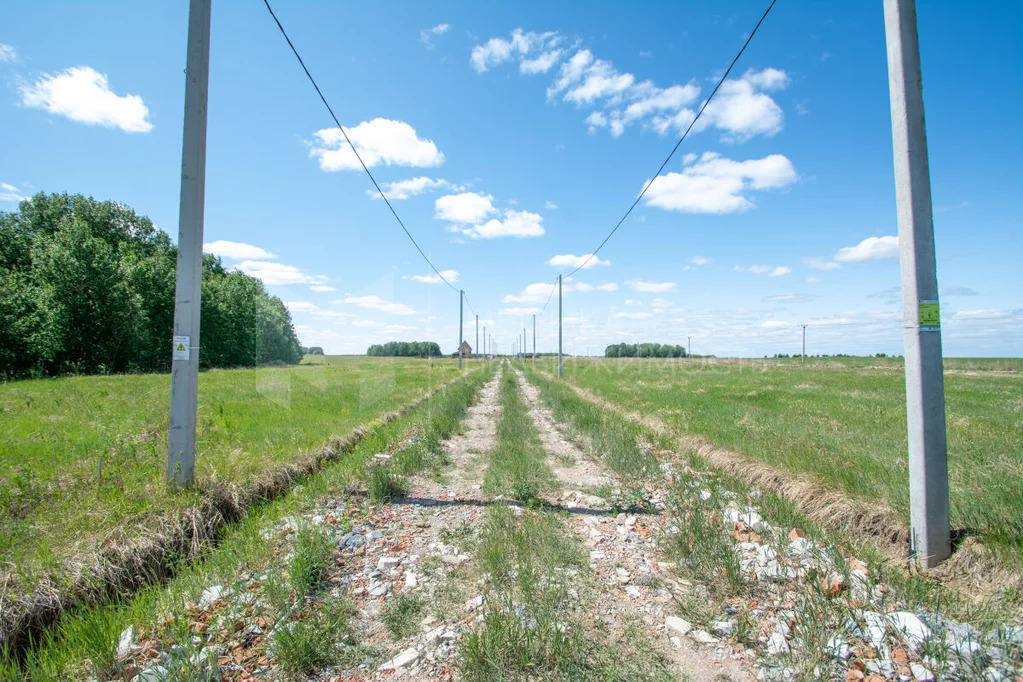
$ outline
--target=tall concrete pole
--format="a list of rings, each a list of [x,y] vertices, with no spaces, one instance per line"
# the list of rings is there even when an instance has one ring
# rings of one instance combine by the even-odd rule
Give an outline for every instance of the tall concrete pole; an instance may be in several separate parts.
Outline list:
[[[687,339],[688,343],[687,356],[691,356],[691,336],[688,336]]]
[[[562,277],[559,273],[558,282],[558,292],[559,296],[558,307],[558,378],[562,377],[563,373],[562,340]]]
[[[460,299],[459,302],[459,330],[458,353],[458,368],[462,369],[463,351],[462,345],[464,340],[463,325],[463,312],[464,290],[459,290]]]
[[[486,328],[484,325],[483,332],[483,357],[485,362],[488,358],[487,353],[487,335]]]
[[[475,335],[476,341],[474,349],[474,354],[478,364],[479,361],[479,355],[480,351],[479,344],[479,318],[478,314],[475,315],[476,329],[476,333]]]
[[[184,488],[192,485],[194,478],[199,356],[206,149],[211,0],[190,0],[189,16],[179,215],[179,226],[172,353],[171,397],[168,437],[167,482],[172,488]]]
[[[802,346],[801,363],[805,363],[805,346],[806,330],[807,324],[801,324],[802,330]]]
[[[532,319],[533,325],[533,339],[532,337],[533,344],[532,363],[534,370],[536,365],[536,315],[534,314]]]
[[[925,568],[934,567],[951,554],[945,408],[939,308],[931,196],[915,0],[883,0],[888,60],[902,292],[907,404],[911,516],[911,555]]]

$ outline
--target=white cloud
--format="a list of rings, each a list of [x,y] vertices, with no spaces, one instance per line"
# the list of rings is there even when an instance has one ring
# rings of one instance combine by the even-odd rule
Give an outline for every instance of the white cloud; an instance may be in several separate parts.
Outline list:
[[[739,266],[735,266],[734,270],[738,272],[747,272],[753,274],[765,274],[771,277],[783,276],[791,273],[791,267],[787,266],[752,265],[746,268]]]
[[[310,289],[315,292],[333,292],[338,290],[335,287],[327,285],[311,285]]]
[[[429,28],[420,30],[420,42],[428,49],[433,49],[434,45],[433,39],[447,33],[450,28],[450,25],[446,23],[442,23]]]
[[[506,208],[502,213],[502,219],[492,219],[483,224],[479,224],[464,228],[456,228],[455,231],[475,239],[492,239],[502,237],[510,237],[525,238],[542,236],[545,232],[542,223],[543,218],[538,214],[527,211],[517,211]]]
[[[258,260],[243,260],[236,268],[248,275],[259,279],[266,285],[311,284],[324,284],[328,278],[320,275],[310,275],[297,267],[274,262]]]
[[[218,256],[232,260],[269,260],[276,259],[277,256],[259,247],[245,243],[222,240],[218,240],[213,242],[203,244],[203,252]]]
[[[545,207],[549,210],[558,210],[558,205],[551,201],[546,201],[545,203]]]
[[[633,279],[625,282],[626,286],[636,291],[647,293],[663,293],[675,290],[678,285],[674,282],[657,282]]]
[[[406,122],[379,118],[361,123],[347,131],[359,154],[369,168],[380,164],[415,167],[434,167],[442,164],[445,158],[432,140],[420,139],[414,128]],[[310,156],[318,159],[320,168],[325,171],[356,170],[362,168],[339,128],[324,128],[315,133],[318,143],[311,147]]]
[[[111,91],[106,75],[86,66],[71,67],[57,74],[46,74],[32,85],[20,86],[21,102],[23,106],[42,109],[82,123],[120,129],[126,132],[149,132],[154,126],[148,119],[149,111],[140,95],[118,95]]]
[[[20,190],[15,186],[4,182],[0,182],[0,201],[18,202],[28,198],[20,194]]]
[[[519,316],[537,314],[541,312],[541,308],[531,307],[512,307],[508,308],[505,308],[500,311],[500,314],[506,316]]]
[[[652,318],[654,314],[650,312],[619,312],[615,314],[616,318],[639,320]]]
[[[285,301],[284,304],[290,311],[297,312],[310,312],[318,310],[320,308],[311,302],[301,301]]]
[[[360,307],[377,310],[397,315],[412,315],[417,314],[416,310],[404,304],[385,300],[378,296],[374,295],[368,295],[364,296],[349,296],[334,302],[337,303],[344,303],[356,305]]]
[[[724,131],[723,140],[730,142],[743,142],[757,135],[772,136],[782,129],[784,117],[781,109],[765,90],[777,90],[788,86],[789,78],[783,71],[771,67],[760,71],[749,70],[739,79],[729,79],[723,83],[715,98],[707,107],[694,130],[702,130],[714,126]],[[675,121],[675,129],[682,128],[681,121]],[[684,122],[687,127],[691,117]]]
[[[655,298],[650,302],[651,307],[656,308],[667,308],[673,306],[673,302],[670,301],[663,298]]]
[[[706,152],[697,161],[689,157],[681,172],[671,172],[655,178],[645,196],[648,205],[665,209],[693,213],[713,213],[720,214],[744,211],[754,207],[753,201],[745,196],[749,191],[781,188],[796,181],[797,175],[791,162],[783,155],[775,154],[759,159],[736,161],[724,158],[715,153]]]
[[[545,303],[553,296],[552,292],[556,292],[556,284],[549,282],[531,283],[518,294],[508,294],[503,297],[503,302],[514,303]],[[562,285],[562,293],[579,292],[583,293],[596,292],[611,292],[618,290],[618,285],[613,282],[606,282],[594,285],[589,283],[571,281],[567,278]]]
[[[691,256],[687,261],[693,265],[700,266],[713,262],[708,258],[700,256]]]
[[[424,176],[420,176],[404,180],[387,183],[382,183],[383,192],[388,200],[403,200],[432,190],[441,189],[460,191],[462,187],[443,179],[434,179]],[[379,193],[372,189],[365,192],[373,198],[381,198]]]
[[[899,254],[899,242],[897,236],[868,237],[855,246],[843,247],[836,254],[833,260],[844,262],[859,262],[867,260],[891,258],[896,258]]]
[[[495,37],[475,46],[469,59],[472,66],[479,74],[510,61],[518,61],[520,74],[547,73],[560,64],[546,90],[548,102],[560,100],[591,109],[585,121],[591,133],[606,128],[614,138],[621,136],[629,124],[638,123],[663,135],[684,130],[695,117],[701,87],[695,79],[684,85],[675,84],[663,88],[648,80],[642,80],[632,73],[620,71],[610,62],[596,57],[590,49],[576,47],[573,52],[557,46],[565,43],[565,39],[557,33],[535,34],[516,29],[508,39]],[[790,79],[784,71],[774,68],[749,70],[742,77],[726,80],[700,120],[698,129],[719,128],[725,141],[743,141],[757,135],[775,135],[783,126],[783,113],[769,93],[787,87]]]
[[[804,258],[802,260],[803,264],[812,269],[816,270],[825,271],[838,269],[842,266],[835,261],[831,261],[820,258]]]
[[[435,200],[435,218],[458,224],[477,224],[498,210],[493,206],[493,195],[470,192],[443,196]]]
[[[952,319],[957,320],[993,320],[1010,318],[1013,315],[1008,311],[1004,311],[988,309],[971,309],[969,310],[961,310],[954,314]]]
[[[453,282],[457,281],[459,277],[459,273],[454,270],[449,269],[445,270],[441,270],[439,275],[435,273],[424,275],[406,275],[402,277],[404,279],[431,284],[435,284],[443,282],[441,276],[449,282]]]
[[[823,281],[819,278],[815,277],[809,277],[804,280],[808,283],[813,284],[820,283]]]
[[[17,56],[15,48],[6,44],[0,43],[0,62],[5,63],[9,63],[14,62],[17,58]]]
[[[599,266],[608,266],[612,263],[608,260],[603,260],[591,254],[576,255],[572,254],[561,254],[551,257],[547,262],[547,264],[555,267],[580,268],[584,270]]]

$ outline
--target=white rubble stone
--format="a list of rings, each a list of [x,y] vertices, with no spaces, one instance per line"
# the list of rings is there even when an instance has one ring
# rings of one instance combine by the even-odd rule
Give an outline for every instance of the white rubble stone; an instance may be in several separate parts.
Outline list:
[[[389,571],[394,569],[401,563],[401,559],[396,557],[381,557],[377,564],[377,569],[381,571]]]
[[[128,656],[132,651],[134,644],[134,626],[130,624],[120,635],[116,652],[117,656],[122,659]]]
[[[914,678],[918,682],[932,682],[936,679],[931,671],[919,663],[911,662],[909,666]]]
[[[767,653],[771,656],[775,656],[787,654],[790,650],[784,634],[781,632],[776,630],[769,635],[767,645]]]
[[[405,588],[415,588],[418,584],[418,575],[414,572],[410,572],[406,574],[405,581]]]
[[[665,627],[670,630],[680,635],[685,635],[692,630],[692,625],[687,621],[682,618],[675,616],[670,616],[665,619]]]
[[[922,648],[927,639],[931,636],[931,631],[929,627],[925,625],[917,615],[911,612],[905,611],[901,611],[889,615],[889,621],[895,629],[904,634],[907,641],[916,651]]]
[[[483,605],[484,597],[481,595],[480,595],[468,600],[465,604],[465,611],[473,611],[479,608]]]
[[[224,596],[225,588],[219,584],[208,588],[202,593],[198,604],[200,608],[207,608]]]
[[[380,666],[378,670],[382,671],[391,670],[395,670],[409,666],[419,658],[420,652],[414,648],[409,648],[394,658]]]
[[[704,630],[700,629],[690,633],[690,636],[696,641],[702,644],[711,644],[716,643],[720,640]]]
[[[868,639],[875,648],[881,647],[884,643],[886,630],[886,622],[883,616],[878,613],[869,611],[864,613],[864,618],[866,622]]]

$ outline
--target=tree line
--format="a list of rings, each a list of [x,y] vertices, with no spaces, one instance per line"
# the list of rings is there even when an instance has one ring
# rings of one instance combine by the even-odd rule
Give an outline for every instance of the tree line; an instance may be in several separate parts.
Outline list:
[[[624,357],[652,357],[659,358],[686,357],[687,353],[685,347],[678,345],[651,343],[630,344],[624,343],[608,345],[605,350],[605,357],[611,358]]]
[[[392,341],[381,344],[375,344],[370,346],[367,351],[367,356],[406,357],[441,357],[440,345],[435,342],[404,342]]]
[[[151,221],[123,204],[77,195],[40,193],[21,202],[16,212],[0,212],[0,377],[147,371],[169,371],[171,363],[177,249],[166,232],[155,228]],[[202,368],[252,366],[275,363],[297,363],[301,358],[301,349],[288,311],[278,298],[270,296],[258,279],[224,268],[219,258],[206,254],[202,266],[200,362]]]

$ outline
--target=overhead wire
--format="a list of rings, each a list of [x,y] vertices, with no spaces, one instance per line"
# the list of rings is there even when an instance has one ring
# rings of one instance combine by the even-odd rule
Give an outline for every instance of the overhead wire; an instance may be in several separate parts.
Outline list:
[[[750,34],[719,80],[711,93],[672,150],[661,164],[654,176],[650,179],[622,217],[594,251],[589,254],[586,259],[566,276],[570,277],[580,270],[584,268],[589,261],[594,258],[623,224],[673,157],[726,79],[746,49],[775,4],[778,0],[772,0],[758,21]]]
[[[273,10],[268,0],[263,0],[267,9],[286,41],[334,122],[382,199],[401,228],[422,257],[437,276],[450,288],[455,291],[459,291],[440,271],[432,262],[420,246],[400,217],[352,142],[346,130],[339,121],[333,110],[277,16]]]

